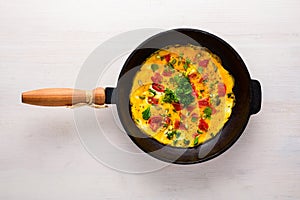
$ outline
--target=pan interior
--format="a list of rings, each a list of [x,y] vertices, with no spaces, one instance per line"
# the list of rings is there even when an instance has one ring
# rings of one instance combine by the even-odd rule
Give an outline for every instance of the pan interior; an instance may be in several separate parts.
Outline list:
[[[132,140],[145,152],[161,160],[179,164],[189,164],[201,162],[208,160],[219,155],[229,148],[239,137],[242,133],[249,119],[250,93],[250,76],[244,63],[235,50],[223,40],[209,33],[203,31],[192,29],[177,29],[160,33],[152,37],[147,40],[134,50],[125,63],[119,77],[116,95],[116,101],[118,108],[118,112],[123,126]],[[140,68],[143,62],[154,52],[166,46],[175,45],[175,44],[184,45],[189,44],[206,47],[215,54],[219,56],[225,69],[231,73],[235,80],[235,84],[233,89],[236,99],[236,104],[229,119],[220,132],[218,136],[203,144],[193,148],[178,148],[162,144],[144,134],[135,124],[132,119],[129,98],[133,79],[136,73]]]

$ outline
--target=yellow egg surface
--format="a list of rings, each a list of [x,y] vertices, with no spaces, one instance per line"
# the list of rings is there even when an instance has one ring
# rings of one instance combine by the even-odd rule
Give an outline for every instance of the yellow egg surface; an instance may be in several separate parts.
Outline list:
[[[179,45],[174,45],[159,50],[152,54],[143,64],[135,76],[130,94],[130,100],[132,117],[137,126],[146,134],[164,144],[182,148],[193,147],[203,143],[214,137],[219,133],[231,114],[235,101],[235,96],[232,90],[234,83],[234,79],[222,65],[220,59],[206,48],[198,46],[188,45],[183,46]]]

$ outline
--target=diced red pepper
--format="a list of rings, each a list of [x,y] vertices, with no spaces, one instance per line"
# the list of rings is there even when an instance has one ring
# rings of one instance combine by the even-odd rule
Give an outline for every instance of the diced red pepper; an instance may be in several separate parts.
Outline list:
[[[169,117],[166,117],[164,121],[165,123],[169,125],[171,121]]]
[[[151,80],[155,83],[161,83],[163,78],[159,73],[155,73],[154,76],[151,77]]]
[[[175,102],[171,104],[173,105],[173,106],[176,111],[178,111],[182,110],[182,107],[180,103],[177,103]]]
[[[185,130],[186,130],[186,129],[185,125],[178,120],[176,120],[174,124],[174,129]]]
[[[171,73],[173,72],[164,70],[162,74],[164,76],[171,76],[173,74]]]
[[[156,104],[154,105],[158,104],[159,100],[156,98],[152,97],[148,97],[148,103],[151,104]]]
[[[154,131],[155,131],[162,125],[162,121],[164,119],[160,116],[152,116],[148,121],[149,124],[151,129]]]
[[[199,61],[198,65],[205,68],[207,67],[209,60],[207,59],[205,60],[203,60]]]
[[[181,130],[187,130],[184,124],[182,123],[180,123],[180,125],[178,129]]]
[[[189,80],[190,79],[194,79],[197,75],[196,73],[192,73],[188,75]]]
[[[165,89],[163,85],[155,83],[153,83],[152,86],[153,89],[159,92],[164,92]]]
[[[168,63],[170,61],[171,55],[169,54],[165,55],[164,57]]]
[[[207,131],[209,126],[208,125],[205,121],[201,118],[199,122],[198,128],[203,131]]]
[[[198,136],[200,134],[196,132],[197,133],[195,133],[191,136],[194,138]]]
[[[188,111],[191,112],[197,107],[194,105],[189,105],[187,108]]]
[[[193,92],[192,93],[193,96],[198,98],[199,95],[198,94],[196,91],[196,88],[194,84],[193,83],[191,84]]]
[[[221,97],[225,96],[226,92],[226,85],[223,83],[219,83],[218,86],[218,95]]]
[[[214,108],[216,107],[211,106],[210,107],[212,110],[212,114],[214,114],[218,111]]]
[[[198,120],[199,116],[199,115],[195,113],[192,113],[191,117],[193,118],[197,118]]]
[[[180,125],[180,121],[178,120],[176,120],[174,124],[174,129],[178,129]]]
[[[179,115],[182,120],[186,119],[186,116],[180,112],[180,114]]]
[[[205,75],[204,75],[200,78],[199,83],[201,83],[206,80],[207,80],[208,76],[206,73]]]
[[[203,99],[202,99],[198,101],[198,106],[201,107],[205,107],[209,105],[209,99],[207,98]]]

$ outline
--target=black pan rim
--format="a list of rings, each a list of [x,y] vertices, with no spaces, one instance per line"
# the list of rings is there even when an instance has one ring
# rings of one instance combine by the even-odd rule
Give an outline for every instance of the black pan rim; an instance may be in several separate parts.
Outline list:
[[[163,161],[176,164],[183,164],[181,165],[190,164],[195,164],[207,161],[212,159],[222,154],[235,144],[236,142],[240,137],[243,133],[247,125],[250,118],[250,109],[244,119],[246,119],[241,130],[238,134],[235,135],[234,139],[230,140],[232,141],[215,153],[207,157],[201,158],[195,161],[184,161],[184,162],[176,160],[169,160],[146,151],[136,140],[133,136],[127,133],[131,140],[143,151],[151,156]],[[226,42],[222,39],[208,32],[200,30],[188,28],[180,28],[178,29],[173,29],[159,33],[149,38],[139,45],[136,49],[140,48],[149,41],[161,34],[166,33],[172,31],[177,31],[181,33],[188,32],[196,32],[207,35],[213,38],[224,45],[234,54],[239,61],[243,66],[244,70],[248,77],[247,78],[251,81],[249,72],[245,64],[239,54]],[[135,56],[135,50],[134,50],[127,59],[123,66],[125,66],[131,58]],[[204,143],[199,145],[195,147],[183,148],[186,149],[196,149],[200,147],[207,142]],[[174,147],[167,145],[171,148],[177,148],[179,147]],[[249,85],[249,91],[251,91],[251,87]],[[150,139],[155,140],[155,139],[149,137],[148,139]],[[119,79],[120,79],[122,72],[119,77]],[[118,113],[120,109],[121,108],[118,108]],[[248,100],[251,101],[251,99]]]

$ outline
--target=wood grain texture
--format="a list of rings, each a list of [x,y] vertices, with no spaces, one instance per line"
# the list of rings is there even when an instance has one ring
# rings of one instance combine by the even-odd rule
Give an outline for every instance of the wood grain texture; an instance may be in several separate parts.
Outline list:
[[[104,88],[99,87],[91,91],[67,88],[48,88],[40,89],[24,92],[22,94],[22,103],[40,106],[70,106],[78,104],[90,104],[103,105],[105,101],[105,93]]]
[[[279,0],[267,1],[255,0],[242,2],[237,0],[185,1],[174,0],[170,2],[159,0],[135,1],[84,1],[52,0],[40,1],[0,0],[0,94],[0,190],[0,199],[10,200],[25,199],[181,199],[248,199],[281,200],[300,199],[300,92],[299,76],[300,72],[300,34],[299,17],[300,0]],[[82,64],[91,52],[101,43],[122,32],[145,27],[156,27],[166,29],[182,27],[189,27],[201,29],[214,33],[228,42],[237,50],[245,62],[252,77],[261,81],[263,92],[263,103],[261,112],[251,118],[243,135],[233,147],[221,156],[206,163],[190,166],[172,165],[152,173],[137,175],[123,173],[113,170],[98,162],[84,149],[76,133],[73,111],[63,108],[35,107],[21,104],[20,93],[37,88],[58,87],[73,88]],[[112,65],[99,80],[99,86],[114,86],[121,68],[128,54],[112,63]],[[112,116],[112,108],[94,111],[99,123],[109,127],[116,126],[110,120]],[[136,149],[127,137],[120,136],[111,129],[113,139],[128,149]]]

